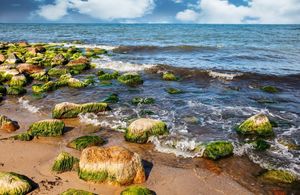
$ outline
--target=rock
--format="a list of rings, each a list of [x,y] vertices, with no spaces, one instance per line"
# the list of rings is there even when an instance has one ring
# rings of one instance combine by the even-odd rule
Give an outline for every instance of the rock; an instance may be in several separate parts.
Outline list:
[[[14,53],[10,53],[12,54],[9,54],[7,59],[6,60],[7,63],[11,64],[22,63],[22,60]]]
[[[168,92],[166,93],[173,94],[179,94],[183,93],[183,91],[179,89],[173,88],[169,88],[165,90]]]
[[[97,136],[83,136],[75,139],[69,143],[68,144],[67,146],[71,148],[77,149],[78,150],[82,150],[88,147],[93,146],[102,146],[100,145],[104,144],[104,140],[101,137]]]
[[[61,86],[56,83],[52,81],[50,81],[44,84],[36,84],[32,86],[32,91],[35,93],[41,93],[51,91],[53,91],[59,88]]]
[[[35,47],[31,47],[27,48],[28,53],[34,55],[35,55],[39,52],[38,51]]]
[[[90,80],[81,81],[78,79],[74,78],[70,78],[67,83],[68,83],[68,86],[74,88],[82,88],[88,86],[90,84],[89,81]]]
[[[34,79],[34,80],[41,81],[49,81],[49,77],[44,69],[43,71],[31,74],[30,77]]]
[[[64,65],[69,62],[68,61],[62,54],[61,54],[57,54],[52,60],[51,65],[54,66]]]
[[[57,173],[61,173],[69,171],[76,170],[78,167],[79,159],[78,159],[74,157],[70,154],[66,152],[61,152],[57,157],[54,162],[53,166],[52,167],[52,171]]]
[[[16,75],[11,78],[9,84],[9,86],[19,86],[21,87],[26,85],[27,81],[26,77],[22,74],[18,74],[20,75]]]
[[[71,188],[66,191],[60,194],[61,195],[97,195],[91,192],[88,192],[83,190],[73,189]]]
[[[44,120],[36,122],[30,125],[29,130],[28,129],[27,133],[32,136],[51,137],[59,136],[63,135],[65,125],[63,121],[55,119],[46,119],[48,120]]]
[[[94,47],[93,52],[98,55],[107,54],[108,53],[107,50],[99,48],[95,48]]]
[[[5,195],[21,195],[29,193],[33,188],[31,183],[32,183],[26,176],[20,175],[16,173],[10,172],[2,172],[1,170],[0,175],[0,194]]]
[[[80,72],[89,68],[89,66],[90,62],[89,62],[88,58],[82,56],[80,57],[79,58],[75,60],[71,60],[66,66],[70,68],[73,71],[78,71]]]
[[[141,77],[138,73],[134,72],[130,72],[132,73],[126,73],[118,77],[118,81],[123,84],[133,87],[137,86],[138,85],[143,84],[143,81]]]
[[[237,132],[243,135],[250,135],[267,136],[273,136],[274,134],[271,123],[270,122],[268,118],[268,117],[263,114],[257,114],[251,117],[246,120],[236,128]]]
[[[297,181],[297,177],[292,173],[288,171],[280,170],[270,170],[261,175],[261,177],[262,179],[277,183],[283,183],[290,184]]]
[[[260,88],[262,91],[269,93],[275,93],[279,92],[278,88],[277,88],[273,86],[264,86]]]
[[[138,97],[134,97],[131,101],[131,103],[135,105],[142,104],[151,104],[155,103],[155,99],[153,98],[146,98]]]
[[[120,195],[155,195],[155,193],[154,193],[150,190],[147,188],[139,186],[131,186],[129,187],[128,187],[124,190],[122,191]]]
[[[14,140],[27,141],[31,141],[34,137],[29,134],[26,132],[19,134],[12,137],[10,137]]]
[[[51,68],[48,72],[48,75],[51,76],[55,77],[59,77],[63,75],[68,74],[68,70],[66,68],[58,67],[53,67],[55,68]]]
[[[177,81],[178,79],[174,74],[167,72],[168,73],[164,73],[162,78],[164,79],[162,80],[171,81]]]
[[[21,47],[26,47],[31,46],[27,43],[29,42],[24,41],[20,41],[19,43],[18,41],[18,45]]]
[[[286,147],[290,150],[300,150],[300,145],[298,144],[297,143],[295,139],[286,137],[280,137],[282,138],[278,138],[278,143],[279,143]]]
[[[23,63],[24,64],[20,64],[17,66],[17,70],[21,73],[23,73],[30,74],[39,73],[45,70],[41,67],[36,65]]]
[[[4,55],[2,54],[0,54],[0,63],[1,65],[4,61],[5,62],[6,59]]]
[[[54,118],[73,118],[77,117],[80,113],[96,113],[106,111],[110,109],[107,104],[108,103],[94,103],[78,104],[66,102],[55,105],[55,106],[52,112],[53,119]]]
[[[17,130],[18,128],[19,130],[19,126],[18,124],[7,117],[3,115],[0,115],[0,129],[10,133],[11,132],[13,132]]]
[[[14,76],[18,75],[20,73],[17,70],[12,67],[1,65],[0,70],[1,80],[9,80]],[[11,68],[13,69],[10,69]]]
[[[83,150],[80,158],[79,167],[79,175],[80,179],[87,181],[100,182],[107,182],[120,185],[137,184],[145,182],[145,174],[140,157],[137,153],[134,153],[122,147],[116,146],[104,148],[102,147],[90,147]]]
[[[44,46],[40,45],[36,45],[35,48],[36,49],[38,53],[42,53],[46,52],[46,48]]]
[[[98,77],[100,81],[101,80],[110,80],[117,79],[119,77],[119,73],[116,71],[112,73],[105,73],[101,75]]]
[[[7,91],[5,87],[1,85],[0,86],[0,94],[6,94],[6,90]]]
[[[264,140],[262,139],[258,139],[252,142],[251,143],[256,150],[260,151],[264,151],[270,148],[270,144]]]
[[[205,148],[203,155],[204,157],[209,158],[215,160],[216,160],[223,157],[228,156],[233,154],[233,146],[231,142],[225,141],[213,141],[215,142],[211,142],[206,145]]]
[[[163,122],[162,121],[145,118],[141,118],[136,120],[130,124],[125,133],[125,140],[131,142],[139,143],[143,143],[147,142],[148,138],[151,136],[155,136],[168,134],[168,132],[167,125]]]
[[[7,94],[10,95],[22,95],[26,93],[27,92],[26,89],[20,86],[10,86],[12,87],[8,87],[7,90]]]
[[[102,102],[109,103],[117,103],[119,100],[118,95],[113,93],[114,94],[108,95],[110,96],[103,100],[105,101]]]

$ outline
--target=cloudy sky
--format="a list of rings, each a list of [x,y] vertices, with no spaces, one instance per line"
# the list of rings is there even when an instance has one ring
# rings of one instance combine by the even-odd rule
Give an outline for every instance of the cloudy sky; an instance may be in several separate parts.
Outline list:
[[[182,23],[217,23],[236,24],[243,23],[247,24],[252,23],[279,24],[300,24],[300,0],[1,0],[0,13],[0,22],[59,22],[63,23],[74,22],[83,23],[87,22],[91,23],[95,22],[114,23]]]

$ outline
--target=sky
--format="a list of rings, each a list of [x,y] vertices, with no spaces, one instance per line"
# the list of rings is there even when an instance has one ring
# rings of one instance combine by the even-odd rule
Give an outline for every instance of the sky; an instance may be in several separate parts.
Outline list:
[[[189,23],[212,24],[300,24],[300,0],[1,0],[0,13],[0,23]]]

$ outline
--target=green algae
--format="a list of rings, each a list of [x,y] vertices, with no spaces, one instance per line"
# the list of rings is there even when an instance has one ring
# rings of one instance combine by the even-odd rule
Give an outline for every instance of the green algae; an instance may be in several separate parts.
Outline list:
[[[122,191],[120,195],[154,195],[154,193],[150,190],[147,188],[139,186],[129,186],[131,187],[127,187],[126,189]]]
[[[117,103],[119,100],[118,94],[112,93],[114,94],[110,94],[107,98],[105,98],[103,102],[108,103]]]
[[[54,162],[53,166],[52,167],[52,171],[57,173],[61,173],[69,171],[76,170],[78,167],[79,159],[76,158],[69,154],[70,153],[65,152],[61,152],[57,157]]]
[[[216,160],[223,157],[231,155],[233,152],[233,146],[231,142],[225,141],[213,141],[215,142],[211,142],[207,144],[206,144],[203,156],[211,159]]]
[[[131,101],[131,103],[135,105],[142,104],[151,104],[155,103],[155,99],[153,98],[148,98],[138,97],[134,97]]]
[[[171,81],[177,81],[178,79],[174,74],[170,73],[166,72],[168,73],[164,73],[162,78],[164,79],[162,80]]]
[[[283,183],[290,184],[297,181],[297,177],[292,173],[288,171],[282,170],[270,170],[264,173],[260,176],[262,179],[276,183]]]
[[[273,86],[264,86],[260,88],[262,91],[269,93],[278,93],[279,91],[279,89]]]
[[[179,89],[173,88],[167,88],[166,91],[167,93],[172,94],[179,94],[183,93],[183,91]]]
[[[63,121],[59,120],[52,119],[50,120],[45,120],[36,122],[32,124],[27,132],[29,135],[34,136],[50,137],[61,136],[63,133],[65,125]]]
[[[60,194],[61,195],[97,195],[95,194],[94,193],[82,190],[80,190],[71,188],[66,191]]]
[[[101,137],[97,136],[83,136],[75,139],[69,143],[68,144],[67,146],[71,148],[77,149],[78,150],[82,150],[88,147],[93,146],[99,146],[103,144],[104,144],[104,140]]]
[[[26,93],[27,92],[26,89],[20,86],[10,86],[12,87],[8,87],[7,90],[7,94],[10,95],[22,95]]]
[[[138,73],[126,73],[122,75],[117,78],[118,81],[123,84],[133,87],[143,84],[143,81],[141,77]]]
[[[24,195],[30,192],[33,188],[33,182],[27,177],[23,175],[18,174],[13,172],[4,172],[0,171],[0,194],[5,195]]]
[[[95,172],[85,171],[80,169],[78,173],[80,179],[81,179],[85,181],[102,182],[106,181],[108,178],[112,179],[113,182],[113,177],[109,177],[109,175],[107,171],[101,171]]]

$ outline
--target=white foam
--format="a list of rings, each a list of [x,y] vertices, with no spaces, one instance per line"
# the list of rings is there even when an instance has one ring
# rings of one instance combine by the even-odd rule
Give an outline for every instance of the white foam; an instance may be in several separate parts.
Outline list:
[[[105,45],[89,44],[80,44],[64,43],[48,43],[51,45],[63,45],[65,47],[69,47],[73,46],[79,48],[99,48],[104,49],[110,51],[118,47],[119,46],[111,46]]]
[[[236,74],[230,73],[222,73],[214,71],[208,71],[208,75],[214,78],[218,78],[226,80],[233,80],[236,76],[240,76],[243,74],[241,73],[234,73]]]
[[[29,100],[26,100],[22,97],[18,99],[19,104],[20,102],[21,107],[25,108],[27,110],[32,113],[36,113],[40,111],[39,110],[40,108],[34,106],[29,104]]]
[[[95,126],[97,126],[101,125],[101,124],[97,118],[98,118],[97,115],[96,115],[93,113],[87,113],[83,114],[79,114],[79,118],[81,123],[88,124]]]
[[[109,56],[102,56],[101,58],[97,59],[93,59],[93,61],[92,62],[96,64],[96,68],[103,69],[109,69],[124,72],[131,72],[142,71],[153,67],[156,65],[140,64],[135,64],[127,62],[117,61],[112,60]]]

